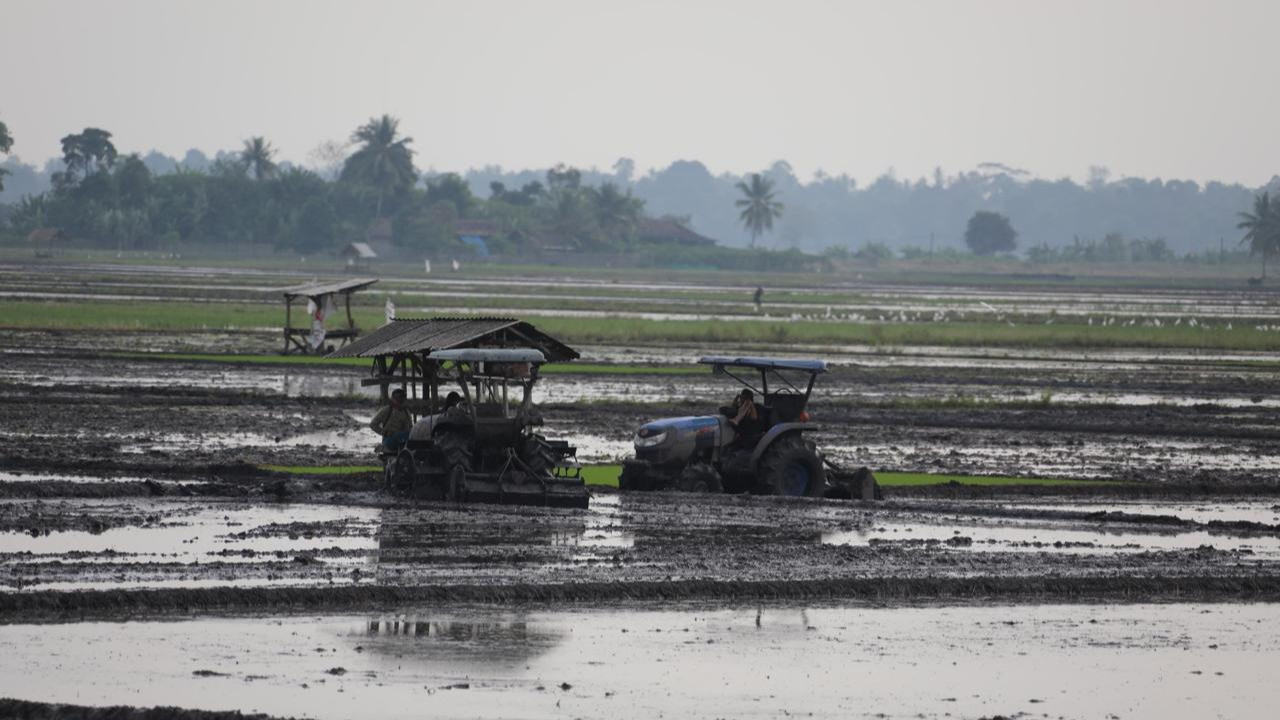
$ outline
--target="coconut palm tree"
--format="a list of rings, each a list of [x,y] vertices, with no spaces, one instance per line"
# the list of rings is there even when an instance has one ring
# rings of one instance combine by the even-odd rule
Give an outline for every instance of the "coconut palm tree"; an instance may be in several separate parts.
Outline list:
[[[6,153],[12,148],[13,140],[8,129],[4,122],[0,120],[0,153]],[[4,190],[3,179],[5,175],[9,174],[9,171],[0,167],[0,191]]]
[[[611,182],[605,182],[598,188],[592,188],[588,190],[598,226],[612,241],[625,237],[635,226],[643,209],[643,201],[633,196],[630,190],[623,190]]]
[[[412,185],[417,181],[417,173],[412,160],[413,151],[408,148],[413,139],[399,136],[397,119],[385,114],[379,118],[373,118],[353,132],[352,141],[361,145],[345,162],[340,179],[346,181],[362,183],[374,189],[377,194],[376,216],[381,217],[384,198]]]
[[[1266,266],[1268,257],[1280,251],[1280,203],[1273,203],[1268,192],[1255,196],[1253,212],[1239,212],[1241,220],[1236,227],[1245,231],[1240,244],[1249,243],[1251,255],[1260,255],[1262,259],[1262,281],[1266,276]]]
[[[750,176],[749,182],[739,181],[736,186],[745,196],[735,202],[736,207],[741,208],[740,219],[751,234],[751,247],[754,248],[759,235],[772,230],[773,221],[782,215],[784,205],[775,199],[773,182],[756,172]]]
[[[256,136],[244,141],[244,146],[240,154],[240,159],[244,166],[252,172],[256,180],[262,180],[276,174],[278,168],[273,161],[275,153],[274,147],[261,136]]]

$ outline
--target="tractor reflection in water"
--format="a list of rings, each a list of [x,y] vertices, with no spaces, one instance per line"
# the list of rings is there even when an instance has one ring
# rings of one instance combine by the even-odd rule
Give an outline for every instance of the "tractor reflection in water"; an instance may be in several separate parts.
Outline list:
[[[448,349],[428,355],[425,382],[433,385],[427,397],[437,397],[441,382],[456,381],[463,400],[442,412],[421,418],[404,447],[397,452],[382,452],[387,489],[394,494],[422,499],[587,508],[590,499],[575,458],[576,450],[563,441],[550,441],[533,430],[545,422],[532,403],[533,388],[546,357],[536,349]]]

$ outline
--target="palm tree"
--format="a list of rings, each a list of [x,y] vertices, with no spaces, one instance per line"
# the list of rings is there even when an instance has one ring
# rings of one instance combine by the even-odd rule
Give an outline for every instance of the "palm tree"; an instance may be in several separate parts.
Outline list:
[[[1272,203],[1267,191],[1255,197],[1253,212],[1239,212],[1241,220],[1236,227],[1246,231],[1240,244],[1249,243],[1251,255],[1262,255],[1262,281],[1266,276],[1266,265],[1268,257],[1280,251],[1280,203]]]
[[[736,186],[745,196],[735,202],[736,207],[741,208],[740,219],[751,234],[751,248],[755,247],[756,241],[761,234],[772,230],[773,221],[782,215],[784,205],[775,199],[773,182],[757,173],[750,175],[750,182],[740,181]]]
[[[251,170],[256,180],[261,180],[274,175],[277,171],[277,167],[272,159],[276,153],[270,143],[260,136],[256,136],[244,141],[244,147],[240,154],[240,160],[247,169]]]
[[[8,129],[4,122],[0,120],[0,153],[6,153],[12,148],[13,140]],[[9,174],[9,171],[0,167],[0,191],[4,190],[3,179],[5,175]]]
[[[634,228],[643,208],[643,201],[633,196],[630,190],[622,190],[613,182],[606,182],[598,188],[592,188],[588,191],[595,213],[598,225],[610,239],[616,240],[625,236]]]
[[[379,118],[374,118],[353,133],[352,141],[362,145],[346,161],[340,177],[341,180],[359,182],[374,188],[377,193],[376,217],[381,217],[384,197],[412,185],[418,178],[412,160],[413,151],[408,148],[413,138],[399,137],[397,119],[385,114]]]

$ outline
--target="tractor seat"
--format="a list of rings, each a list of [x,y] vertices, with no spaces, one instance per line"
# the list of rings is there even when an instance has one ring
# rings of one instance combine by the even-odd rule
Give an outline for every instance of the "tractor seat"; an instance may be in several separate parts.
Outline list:
[[[797,422],[804,411],[807,399],[805,395],[794,393],[771,393],[766,398],[770,412],[770,426],[778,423]]]

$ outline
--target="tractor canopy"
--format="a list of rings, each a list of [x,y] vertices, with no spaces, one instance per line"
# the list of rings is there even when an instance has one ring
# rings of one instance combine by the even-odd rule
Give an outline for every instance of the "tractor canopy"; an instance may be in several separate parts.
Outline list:
[[[815,359],[789,359],[750,357],[707,356],[700,359],[698,363],[711,365],[713,374],[727,376],[756,393],[762,400],[758,404],[765,416],[762,420],[767,428],[779,423],[797,422],[806,417],[805,409],[810,398],[817,375],[827,372],[826,361]],[[749,379],[743,370],[758,372],[758,382],[754,379]]]
[[[465,348],[463,349],[441,350],[429,354],[426,359],[443,362],[462,362],[473,363],[480,362],[503,363],[521,363],[542,364],[546,362],[544,354],[539,350],[528,348]]]
[[[720,368],[729,367],[748,368],[762,370],[793,370],[816,374],[824,373],[828,370],[825,361],[814,359],[782,359],[751,357],[706,356],[697,361],[701,364],[709,364]]]

